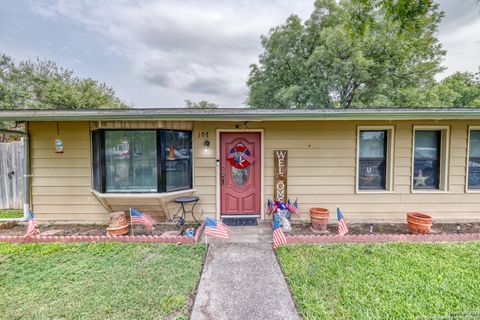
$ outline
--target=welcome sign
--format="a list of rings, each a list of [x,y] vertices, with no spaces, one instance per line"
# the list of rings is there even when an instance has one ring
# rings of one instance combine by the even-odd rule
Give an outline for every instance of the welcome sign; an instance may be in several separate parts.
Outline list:
[[[274,201],[280,201],[286,204],[287,198],[287,170],[288,150],[274,150]]]

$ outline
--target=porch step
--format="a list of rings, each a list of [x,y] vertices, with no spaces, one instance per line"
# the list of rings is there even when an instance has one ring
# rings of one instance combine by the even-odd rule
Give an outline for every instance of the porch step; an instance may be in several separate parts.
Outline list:
[[[204,232],[201,238],[201,242],[205,243],[207,237],[208,243],[272,243],[272,228],[270,222],[265,222],[259,221],[258,225],[254,226],[230,226],[230,236],[227,240],[215,238],[211,236],[206,236]]]

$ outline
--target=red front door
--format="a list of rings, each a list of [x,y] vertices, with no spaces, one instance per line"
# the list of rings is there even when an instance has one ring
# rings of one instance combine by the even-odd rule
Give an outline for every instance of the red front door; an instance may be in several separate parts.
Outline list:
[[[261,201],[261,173],[260,133],[252,133],[237,132],[233,133],[220,133],[220,159],[221,215],[260,215]]]

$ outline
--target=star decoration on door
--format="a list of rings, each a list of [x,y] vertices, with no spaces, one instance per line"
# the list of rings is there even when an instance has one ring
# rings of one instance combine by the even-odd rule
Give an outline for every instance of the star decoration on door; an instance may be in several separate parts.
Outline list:
[[[227,156],[227,161],[228,159],[232,166],[239,169],[243,169],[248,167],[255,162],[255,159],[251,153],[246,147],[245,145],[241,143],[237,143],[230,151],[230,152]]]

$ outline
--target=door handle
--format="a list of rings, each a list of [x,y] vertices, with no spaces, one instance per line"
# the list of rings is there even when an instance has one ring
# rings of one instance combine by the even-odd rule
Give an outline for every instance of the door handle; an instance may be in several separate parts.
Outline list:
[[[221,169],[221,184],[224,185],[225,172],[225,168],[223,166]]]

